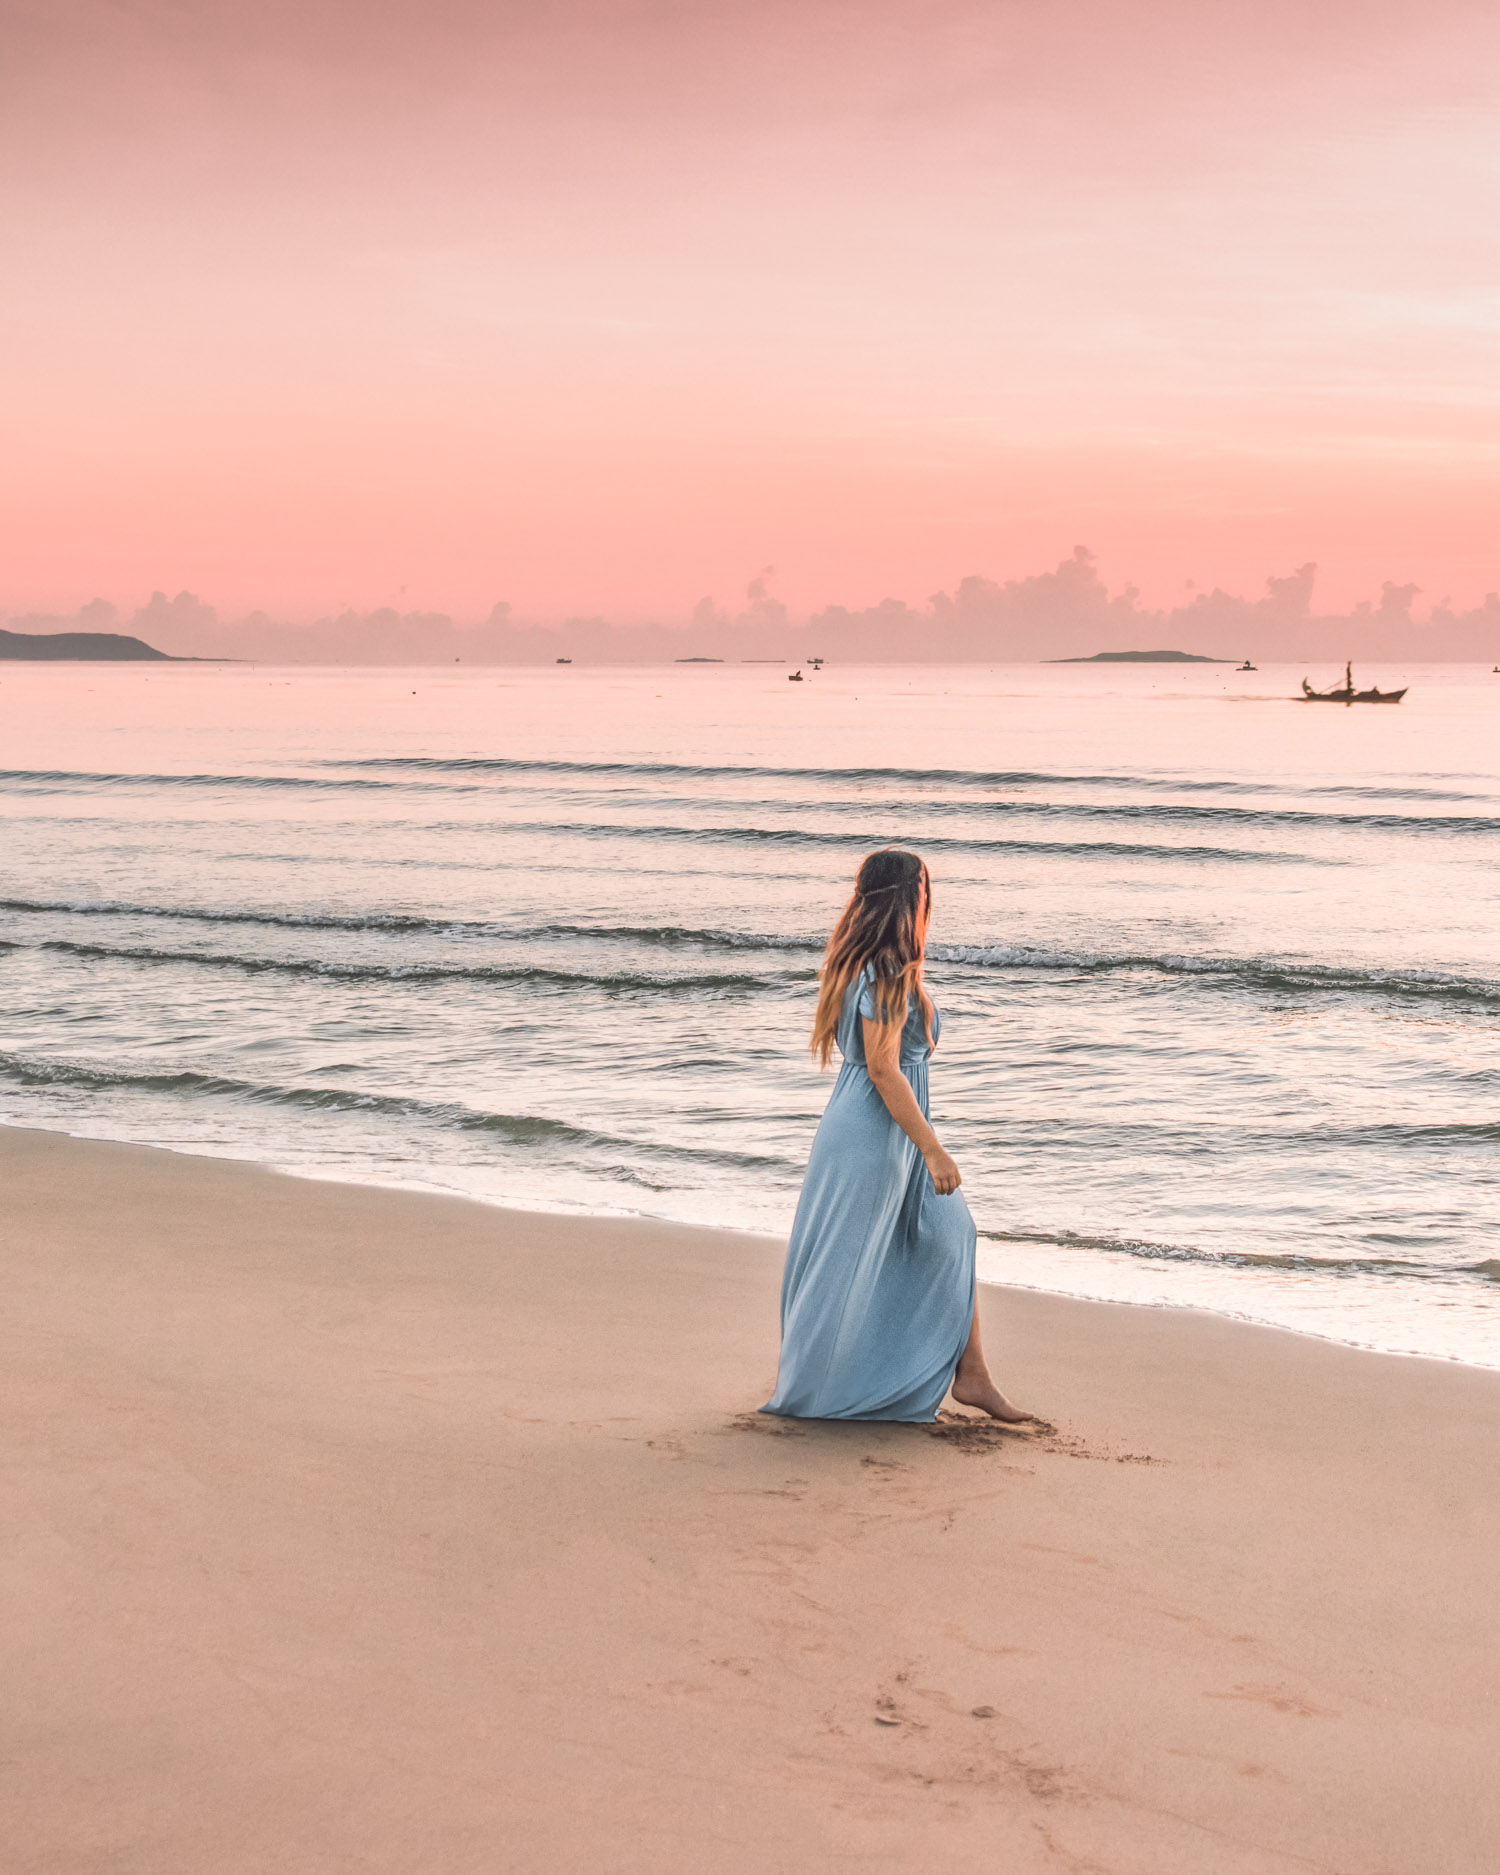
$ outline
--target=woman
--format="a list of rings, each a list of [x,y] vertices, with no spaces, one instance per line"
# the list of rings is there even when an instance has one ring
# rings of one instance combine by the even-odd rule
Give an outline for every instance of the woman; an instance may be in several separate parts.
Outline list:
[[[763,1411],[789,1417],[932,1422],[951,1384],[954,1400],[1011,1423],[1030,1419],[997,1390],[984,1361],[975,1298],[975,1226],[959,1189],[961,1175],[927,1120],[928,1059],[939,1035],[939,1019],[921,978],[932,892],[927,867],[915,854],[889,848],[867,857],[825,953],[811,1049],[827,1067],[836,1042],[844,1061],[816,1136],[790,1240],[782,1297],[782,1350],[776,1392]]]

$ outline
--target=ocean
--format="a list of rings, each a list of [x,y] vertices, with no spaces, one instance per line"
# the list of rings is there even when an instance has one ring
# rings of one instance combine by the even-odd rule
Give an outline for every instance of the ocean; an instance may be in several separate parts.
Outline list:
[[[453,1191],[494,1203],[784,1232],[828,1086],[806,1051],[819,951],[865,851],[894,841],[925,854],[936,885],[929,983],[946,1023],[933,1070],[934,1116],[977,1219],[982,1277],[1069,1294],[1209,1310],[1369,1347],[1500,1367],[1500,675],[1461,665],[1360,670],[1359,680],[1411,684],[1401,706],[1345,708],[1292,702],[1302,670],[1204,665],[823,668],[798,685],[768,665],[514,669],[0,665],[0,1120],[263,1162],[296,1173]]]

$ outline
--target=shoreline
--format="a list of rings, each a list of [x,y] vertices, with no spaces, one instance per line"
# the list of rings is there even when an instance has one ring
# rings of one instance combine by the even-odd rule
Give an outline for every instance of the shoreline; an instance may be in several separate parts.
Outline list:
[[[685,1226],[517,1212],[458,1198],[282,1175],[246,1162],[0,1127],[0,1253],[6,1264],[4,1585],[12,1615],[0,1695],[14,1772],[0,1811],[15,1875],[151,1875],[163,1868],[493,1875],[595,1866],[632,1875],[985,1872],[1119,1875],[1488,1874],[1499,1829],[1500,1661],[1490,1575],[1499,1543],[1500,1376],[1460,1364],[1378,1355],[1193,1311],[1119,1306],[985,1285],[980,1304],[996,1377],[1056,1426],[1030,1435],[961,1417],[918,1428],[759,1419],[774,1370],[780,1244]]]
[[[188,1158],[255,1168],[278,1177],[350,1188],[398,1192],[475,1205],[486,1211],[532,1218],[629,1223],[720,1234],[736,1240],[785,1242],[783,1237],[747,1226],[675,1219],[635,1210],[521,1203],[458,1190],[422,1180],[355,1175],[322,1164],[311,1170],[253,1157],[237,1158],[187,1145],[116,1140],[100,1134],[75,1133],[59,1127],[34,1126],[0,1117],[0,1131],[43,1132],[88,1144],[119,1145]],[[1490,1363],[1425,1350],[1386,1347],[1197,1301],[1101,1295],[986,1274],[981,1266],[977,1280],[983,1287],[1112,1307],[1200,1315],[1208,1319],[1283,1334],[1366,1355],[1405,1361],[1418,1361],[1484,1373],[1500,1373],[1500,1351]],[[1006,1241],[980,1230],[980,1265],[986,1241]]]

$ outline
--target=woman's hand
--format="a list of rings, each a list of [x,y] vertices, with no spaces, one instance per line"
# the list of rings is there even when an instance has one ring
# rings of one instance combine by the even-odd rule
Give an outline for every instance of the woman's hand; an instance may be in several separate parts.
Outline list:
[[[961,1175],[955,1161],[941,1146],[935,1145],[923,1155],[936,1192],[940,1195],[949,1195],[961,1185]]]

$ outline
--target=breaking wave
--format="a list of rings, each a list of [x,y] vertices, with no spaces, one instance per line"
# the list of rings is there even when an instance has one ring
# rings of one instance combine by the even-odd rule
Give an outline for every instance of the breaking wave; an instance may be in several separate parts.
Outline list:
[[[316,1113],[377,1115],[469,1133],[488,1133],[516,1146],[578,1148],[702,1166],[785,1171],[788,1162],[770,1155],[701,1148],[606,1133],[546,1116],[488,1111],[455,1103],[329,1087],[285,1086],[190,1070],[164,1071],[130,1070],[0,1052],[0,1081],[29,1088],[53,1087],[217,1098]]]
[[[1093,1251],[1151,1261],[1199,1264],[1218,1269],[1268,1270],[1304,1274],[1325,1274],[1331,1277],[1395,1277],[1424,1280],[1449,1280],[1455,1276],[1474,1276],[1500,1282],[1500,1260],[1452,1265],[1375,1255],[1331,1257],[1294,1253],[1266,1253],[1235,1251],[1212,1251],[1177,1243],[1063,1231],[979,1230],[978,1237],[990,1242],[1049,1246],[1061,1249]]]
[[[1046,972],[1094,978],[1141,974],[1273,995],[1340,994],[1500,1008],[1500,981],[1439,971],[1317,964],[1286,959],[1057,948],[1003,942],[991,944],[934,944],[928,954],[934,963],[998,972]],[[822,954],[823,940],[812,934],[772,934],[707,927],[550,922],[521,926],[494,921],[383,913],[285,912],[256,908],[157,906],[124,901],[0,899],[0,910],[23,914],[164,920],[173,922],[394,936],[483,937],[509,944],[568,941],[714,953]],[[222,962],[226,967],[307,969],[319,974],[414,980],[472,976],[480,980],[590,982],[629,987],[749,988],[807,976],[807,971],[662,976],[630,970],[600,972],[524,965],[461,965],[425,960],[394,964],[243,958],[52,939],[45,947],[84,956],[133,958],[139,961]]]
[[[773,985],[766,974],[717,972],[668,975],[633,972],[590,972],[529,965],[451,965],[427,962],[388,964],[253,956],[143,947],[95,945],[65,940],[47,940],[34,948],[90,959],[215,968],[249,973],[303,976],[344,981],[414,984],[444,982],[518,983],[555,988],[588,988],[617,993],[680,993],[687,988],[698,993],[759,993]],[[781,981],[812,979],[812,970],[781,972]]]

